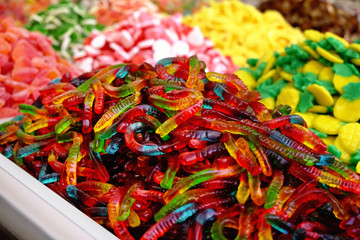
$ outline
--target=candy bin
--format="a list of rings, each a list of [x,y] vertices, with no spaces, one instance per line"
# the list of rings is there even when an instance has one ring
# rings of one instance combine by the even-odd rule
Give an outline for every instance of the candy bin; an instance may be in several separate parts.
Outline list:
[[[121,239],[328,239],[357,239],[360,231],[359,199],[360,193],[360,176],[326,149],[326,144],[308,128],[307,122],[299,115],[292,114],[289,105],[280,105],[271,111],[262,103],[259,91],[250,89],[237,75],[206,70],[206,63],[195,55],[188,57],[171,57],[160,59],[153,65],[145,62],[140,64],[121,63],[96,69],[71,79],[65,78],[57,79],[41,90],[38,104],[20,104],[19,109],[22,114],[0,125],[0,144],[4,162],[31,178],[43,184],[73,205],[74,213],[80,211]]]

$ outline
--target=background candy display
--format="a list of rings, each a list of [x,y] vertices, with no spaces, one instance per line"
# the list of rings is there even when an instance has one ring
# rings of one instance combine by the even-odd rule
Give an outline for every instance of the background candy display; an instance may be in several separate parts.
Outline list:
[[[26,26],[26,28],[32,31],[38,31],[49,37],[55,50],[58,51],[61,56],[70,61],[76,49],[81,48],[81,47],[85,37],[89,36],[93,29],[102,29],[103,27],[97,24],[95,17],[87,12],[87,10],[82,5],[73,3],[70,1],[64,0],[56,4],[51,5],[45,10],[36,14],[31,16]]]
[[[260,4],[258,8],[262,11],[265,11],[269,9],[273,9],[279,11],[292,26],[299,27],[303,30],[310,29],[314,29],[323,32],[329,31],[343,37],[348,40],[353,40],[359,37],[359,23],[357,16],[359,12],[360,3],[358,1],[357,3],[345,0],[346,1],[332,1],[310,0],[288,0],[284,1],[268,0]]]
[[[257,91],[251,91],[236,75],[205,72],[205,64],[195,56],[160,59],[155,66],[144,63],[139,66],[132,64],[115,65],[84,74],[72,80],[65,78],[42,89],[40,98],[36,106],[25,104],[20,105],[21,115],[0,125],[0,129],[3,133],[0,137],[2,153],[97,222],[112,231],[121,239],[140,239],[144,240],[163,239],[256,239],[303,238],[342,239],[355,238],[360,230],[359,212],[360,176],[326,151],[326,146],[319,138],[306,128],[306,122],[300,116],[290,115],[287,106],[280,106],[272,112],[259,102],[260,96]]]
[[[308,38],[300,44],[293,44],[279,52],[269,53],[259,59],[248,59],[249,68],[242,68],[236,73],[253,88],[257,84],[256,88],[262,95],[262,102],[271,109],[281,104],[286,104],[292,107],[292,112],[304,117],[309,127],[329,145],[329,150],[346,163],[357,164],[359,160],[360,148],[359,140],[360,98],[359,92],[360,82],[359,74],[360,54],[360,44],[355,42],[350,44],[342,38],[329,32],[321,33],[315,30],[306,30],[304,35]]]
[[[279,50],[288,45],[302,41],[304,39],[301,31],[292,27],[286,21],[278,11],[267,11],[263,14],[253,6],[234,0],[229,1],[212,2],[209,7],[203,7],[192,15],[185,16],[183,20],[186,25],[193,26],[198,26],[205,36],[213,42],[215,47],[225,56],[230,56],[235,64],[239,66],[245,66],[247,58],[257,58],[269,51]]]
[[[89,11],[95,15],[98,22],[103,25],[108,26],[122,21],[127,19],[133,12],[140,11],[147,11],[153,13],[157,13],[159,10],[157,6],[153,2],[149,0],[101,0],[96,4],[94,4]]]
[[[57,2],[57,0],[2,0],[0,3],[0,17],[6,17],[6,16],[14,18],[16,21],[15,20],[16,25],[21,25],[25,24],[28,20],[28,17],[32,14],[39,12],[37,11],[41,11],[44,9],[52,3]]]
[[[165,57],[174,56],[189,56],[197,54],[199,58],[207,63],[207,69],[220,72],[234,72],[237,68],[228,57],[222,56],[214,47],[211,41],[203,36],[198,27],[193,28],[186,26],[181,23],[181,14],[167,17],[163,17],[158,14],[152,14],[148,12],[134,12],[128,19],[110,27],[103,32],[99,33],[93,33],[90,37],[85,40],[83,50],[74,54],[75,63],[82,71],[89,71],[97,68],[102,65],[106,65],[125,62],[131,62],[137,64],[144,62],[154,64],[159,60]]]
[[[42,87],[47,85],[52,79],[59,77],[66,73],[70,73],[69,77],[74,77],[80,72],[72,67],[72,65],[58,56],[52,47],[49,39],[37,32],[30,32],[25,29],[19,27],[15,27],[13,18],[5,18],[0,20],[0,118],[15,116],[18,112],[18,106],[21,102],[30,104],[40,96],[39,92]]]
[[[204,6],[208,6],[210,1],[208,0],[199,0],[195,1],[187,0],[153,0],[154,3],[158,6],[160,10],[169,14],[180,13],[187,15],[195,12]],[[222,0],[218,0],[216,1],[220,1]]]

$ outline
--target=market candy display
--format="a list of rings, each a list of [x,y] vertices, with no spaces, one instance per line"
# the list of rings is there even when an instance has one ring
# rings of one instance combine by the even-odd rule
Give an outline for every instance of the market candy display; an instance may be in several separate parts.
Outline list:
[[[75,69],[66,61],[58,56],[52,47],[49,39],[37,32],[31,32],[19,27],[15,27],[13,18],[4,18],[0,20],[0,118],[12,117],[18,114],[18,105],[22,103],[32,104],[40,95],[40,89],[48,84],[53,79],[61,76],[67,73],[69,78],[77,76],[80,72]]]
[[[74,61],[77,67],[85,72],[90,71],[104,65],[110,65],[123,62],[139,64],[146,62],[153,65],[160,59],[171,56],[190,56],[195,54],[203,61],[207,62],[207,69],[212,71],[233,73],[237,68],[228,57],[222,56],[214,47],[211,41],[203,36],[198,27],[193,28],[186,26],[181,23],[181,15],[175,15],[164,18],[160,15],[142,11],[143,12],[135,12],[125,20],[111,27],[100,33],[93,33],[90,37],[85,40],[83,50],[74,54]]]
[[[103,1],[98,1],[100,2],[91,7],[90,12],[94,14],[99,24],[107,26],[120,22],[126,19],[134,13],[132,12],[141,11],[147,11],[151,13],[158,13],[159,11],[158,7],[152,1],[148,0],[107,0]]]
[[[25,24],[28,20],[28,18],[31,14],[35,13],[44,9],[51,4],[51,1],[54,2],[54,0],[2,0],[0,3],[0,18],[3,17],[11,17],[15,19],[16,26]]]
[[[185,14],[189,14],[193,13],[197,11],[202,7],[204,6],[208,6],[210,1],[208,0],[199,0],[195,1],[189,0],[153,0],[154,3],[158,6],[160,10],[166,13],[171,14],[180,13]]]
[[[0,3],[0,17],[11,17],[15,19],[18,23],[22,24],[26,22],[26,17],[23,10],[22,5],[23,7],[23,1],[5,1]]]
[[[234,0],[229,1],[211,2],[209,7],[203,7],[192,15],[184,16],[183,21],[186,25],[193,26],[198,26],[205,36],[213,42],[215,47],[225,56],[230,56],[235,64],[239,66],[245,66],[247,58],[258,58],[267,52],[281,49],[293,43],[301,42],[304,38],[300,30],[292,27],[283,17],[279,12],[270,10],[262,13],[253,6]]]
[[[299,27],[303,30],[310,29],[314,29],[322,32],[326,32],[328,31],[350,40],[359,37],[359,23],[357,18],[358,10],[360,6],[359,2],[355,3],[355,0],[351,5],[351,1],[344,0],[340,1],[305,0],[287,0],[283,1],[267,0],[258,5],[259,10],[264,11],[271,9],[279,11],[292,26]]]
[[[301,116],[305,119],[309,127],[329,145],[329,150],[346,163],[357,164],[360,159],[360,145],[357,140],[359,136],[360,102],[360,76],[359,72],[360,56],[360,44],[356,42],[349,43],[342,38],[330,32],[322,33],[315,30],[306,30],[304,35],[308,38],[300,44],[293,44],[280,52],[269,53],[259,59],[248,59],[249,67],[242,68],[236,73],[250,86],[257,89],[263,96],[261,102],[271,109],[284,103],[292,107],[292,112]]]
[[[327,151],[327,147],[321,139],[308,130],[306,122],[301,116],[289,114],[291,110],[286,104],[269,111],[260,101],[259,92],[249,89],[236,75],[205,71],[207,65],[195,55],[188,57],[161,58],[154,66],[147,63],[113,65],[87,73],[73,79],[64,77],[43,88],[37,106],[25,104],[19,106],[22,115],[0,125],[2,154],[16,163],[100,224],[114,232],[119,239],[263,239],[357,239],[360,231],[359,203],[360,189],[360,175],[350,169]]]
[[[51,5],[45,10],[31,16],[26,26],[30,31],[38,31],[49,37],[55,50],[64,58],[72,61],[74,52],[81,48],[85,38],[90,35],[92,30],[97,29],[102,29],[103,27],[97,24],[95,17],[87,12],[87,11],[81,4],[75,4],[70,1],[63,0],[58,3]]]

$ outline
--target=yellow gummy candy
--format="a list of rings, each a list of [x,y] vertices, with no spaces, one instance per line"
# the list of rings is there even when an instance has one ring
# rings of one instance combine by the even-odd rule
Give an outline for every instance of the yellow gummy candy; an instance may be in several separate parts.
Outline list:
[[[360,66],[360,59],[351,59],[351,62],[356,65]]]
[[[319,73],[319,77],[318,75],[319,80],[322,80],[331,82],[333,81],[334,73],[332,69],[332,67],[324,67]]]
[[[292,109],[291,113],[293,113],[295,110],[299,102],[300,98],[300,92],[296,89],[292,87],[284,87],[280,92],[277,98],[276,105],[277,106],[281,104],[290,106]]]
[[[258,85],[267,80],[274,77],[277,72],[277,70],[275,69],[273,69],[269,71],[261,76],[257,81],[257,83]]]
[[[245,85],[247,85],[250,90],[253,90],[256,86],[256,82],[255,78],[247,71],[245,70],[238,70],[238,71],[234,73],[243,81]]]
[[[347,122],[355,122],[359,120],[360,118],[360,99],[354,100],[355,101],[350,101],[342,97],[340,97],[335,103],[333,111],[335,117],[340,120]]]
[[[351,43],[349,46],[349,48],[357,52],[360,52],[360,44],[356,43]]]
[[[310,29],[309,30],[305,30],[304,33],[305,37],[311,40],[311,41],[318,42],[323,39],[324,39],[324,34],[316,30]]]
[[[317,61],[313,60],[312,60],[308,62],[303,66],[303,68],[302,72],[305,73],[310,72],[316,74],[317,76],[320,72],[325,66],[321,63]]]
[[[307,111],[309,112],[320,113],[327,113],[328,111],[328,107],[323,106],[319,105],[314,105],[314,106],[310,108],[309,107]]]
[[[334,135],[338,134],[339,131],[342,126],[343,125],[341,121],[331,116],[327,115],[318,115],[313,121],[313,126],[315,129],[319,131],[330,135]]]
[[[349,43],[343,38],[331,32],[327,32],[326,31],[325,36],[326,39],[331,37],[335,38],[335,39],[340,41],[341,43],[345,45],[346,49],[347,48],[349,47]]]
[[[318,115],[314,113],[308,112],[304,113],[298,112],[293,113],[296,115],[302,116],[301,117],[306,121],[308,128],[313,128],[313,121]]]
[[[259,102],[263,103],[268,109],[274,109],[275,107],[275,99],[270,97],[269,98],[261,99]]]
[[[303,50],[309,54],[314,58],[316,59],[319,58],[319,54],[313,49],[309,46],[304,43],[300,43],[302,44],[299,44]]]
[[[329,107],[333,105],[334,104],[334,100],[332,96],[326,88],[317,84],[310,84],[306,89],[315,96],[316,101],[321,105]]]
[[[293,82],[293,78],[292,80],[293,75],[285,71],[280,71],[279,76],[280,74],[280,77],[290,82]]]
[[[245,66],[247,58],[260,58],[266,53],[281,49],[293,43],[298,43],[304,41],[304,36],[300,30],[291,26],[278,11],[268,10],[262,13],[253,6],[237,0],[229,0],[225,1],[210,1],[210,7],[203,7],[193,14],[182,17],[183,24],[191,26],[198,26],[205,37],[210,38],[216,47],[224,55],[234,56],[231,60],[238,66]],[[268,72],[271,68],[275,61],[274,56],[265,61],[270,65],[264,69],[264,73]]]
[[[359,161],[356,166],[356,172],[360,174],[360,161]]]
[[[263,71],[263,75],[264,74],[270,71],[271,67],[272,69],[275,63],[276,59],[273,53],[271,51],[271,55],[267,60],[267,64]]]
[[[321,138],[326,145],[328,146],[332,144],[334,144],[334,142],[336,138],[335,136],[329,136],[325,138]]]
[[[337,149],[341,151],[340,160],[346,163],[350,163],[351,156],[343,147],[339,138],[340,137],[336,137],[335,141],[334,141],[333,145],[337,147]]]
[[[317,45],[316,50],[319,54],[319,55],[323,57],[329,61],[335,63],[340,63],[340,64],[344,63],[344,61],[339,55],[334,52],[331,52],[324,49]]]
[[[341,145],[345,150],[345,151],[351,155],[360,150],[360,124],[358,123],[349,123],[340,128],[338,135],[339,140]]]
[[[341,94],[345,93],[344,92],[344,90],[342,88],[348,84],[348,83],[353,82],[359,82],[360,80],[360,78],[358,76],[354,75],[347,77],[342,76],[340,75],[334,74],[333,80],[334,88]]]

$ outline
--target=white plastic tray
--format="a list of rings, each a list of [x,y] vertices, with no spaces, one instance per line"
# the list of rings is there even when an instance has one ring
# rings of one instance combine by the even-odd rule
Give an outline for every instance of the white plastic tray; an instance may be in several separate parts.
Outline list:
[[[0,224],[10,232],[18,239],[33,239],[40,240],[44,239],[75,240],[87,240],[96,239],[107,240],[118,239],[117,237],[87,216],[22,169],[11,161],[0,154]],[[0,123],[5,121],[0,119]]]

